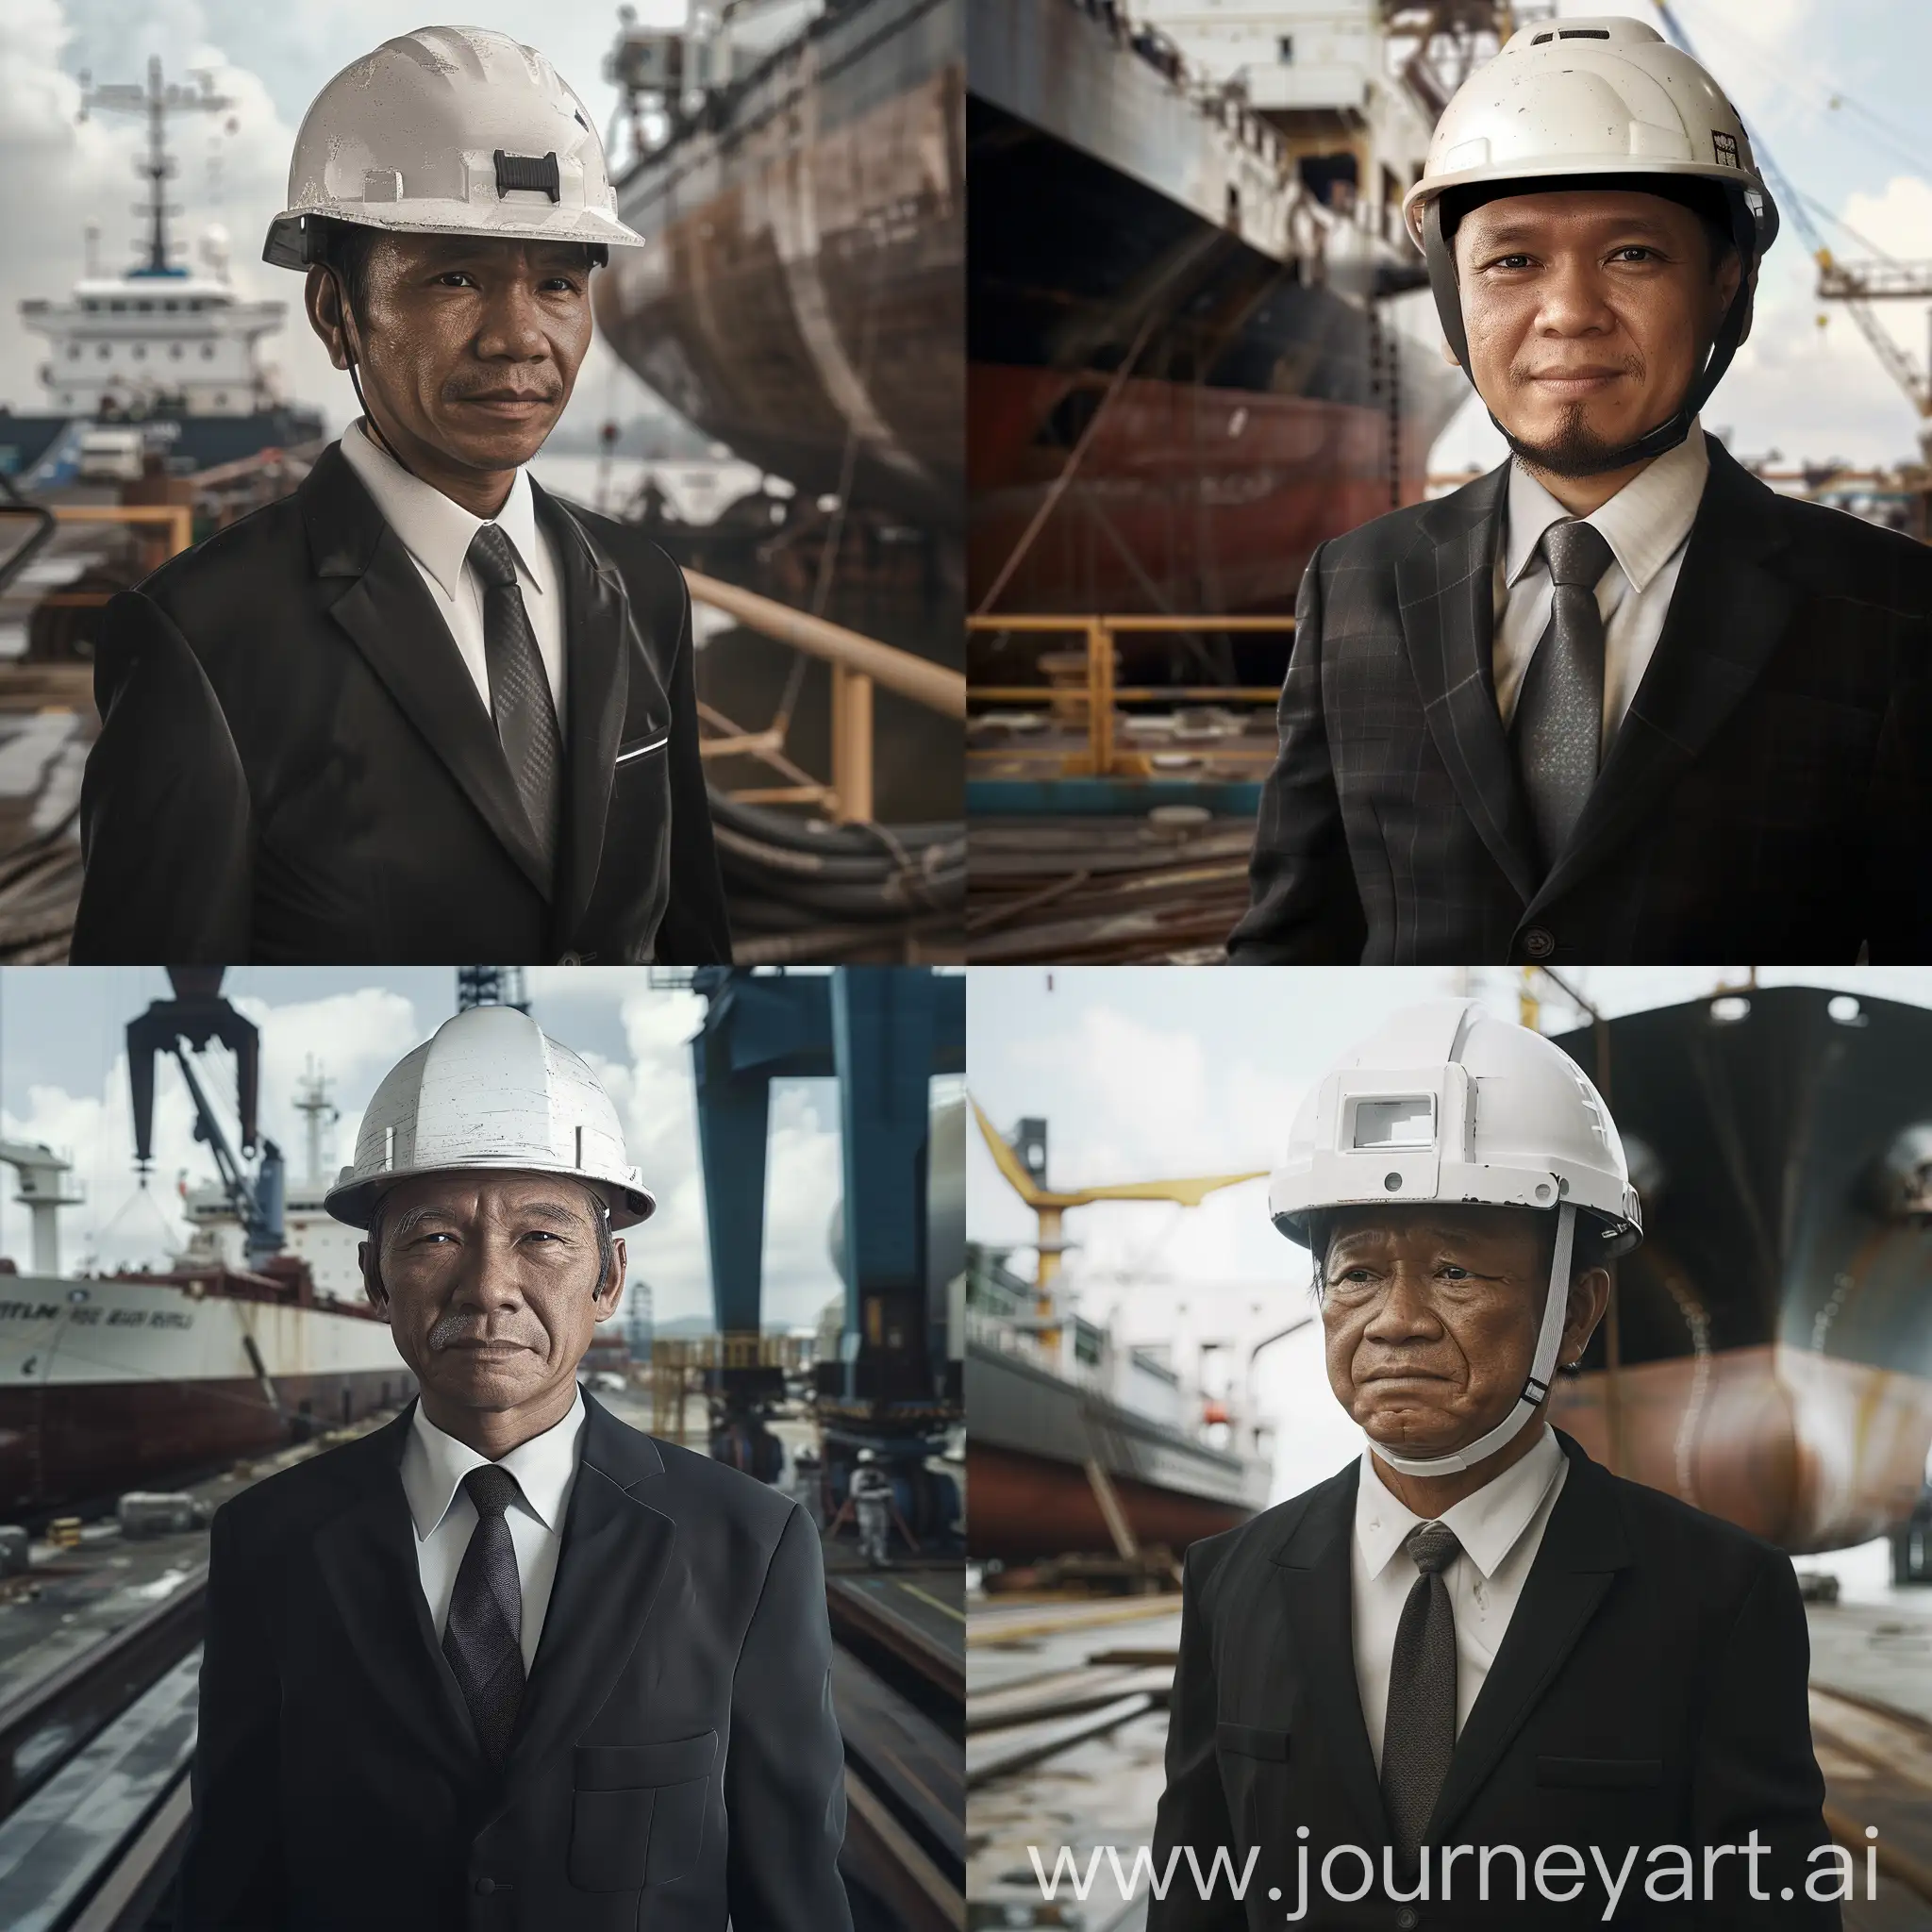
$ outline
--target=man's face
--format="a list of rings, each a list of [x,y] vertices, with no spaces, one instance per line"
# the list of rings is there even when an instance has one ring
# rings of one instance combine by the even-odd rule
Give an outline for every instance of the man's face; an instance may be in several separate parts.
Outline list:
[[[1445,1453],[1473,1441],[1499,1423],[1521,1394],[1534,1357],[1548,1279],[1550,1217],[1527,1209],[1418,1204],[1338,1213],[1324,1265],[1323,1313],[1328,1374],[1336,1397],[1374,1442],[1423,1455]],[[1587,1271],[1573,1291],[1560,1361],[1574,1359],[1597,1318],[1592,1275],[1608,1288],[1604,1270]]]
[[[355,352],[360,382],[380,427],[407,462],[419,448],[430,450],[444,463],[492,475],[521,466],[539,451],[568,400],[593,330],[585,249],[575,244],[384,233],[373,242],[360,299],[355,303]],[[310,270],[308,299],[310,317],[340,368],[348,362],[327,271]]]
[[[598,1322],[616,1312],[624,1280],[625,1244],[616,1241],[614,1267],[601,1285],[595,1215],[588,1191],[576,1182],[544,1175],[458,1173],[425,1176],[401,1183],[385,1196],[377,1230],[381,1252],[362,1244],[365,1283],[391,1325],[397,1349],[425,1389],[454,1407],[478,1411],[512,1409],[537,1402],[572,1381]]]
[[[1734,251],[1712,263],[1710,240],[1699,217],[1676,203],[1639,192],[1587,190],[1532,193],[1489,201],[1463,218],[1454,238],[1472,380],[1493,415],[1548,470],[1557,475],[1589,475],[1600,458],[1667,420],[1680,406],[1739,285],[1741,265]]]

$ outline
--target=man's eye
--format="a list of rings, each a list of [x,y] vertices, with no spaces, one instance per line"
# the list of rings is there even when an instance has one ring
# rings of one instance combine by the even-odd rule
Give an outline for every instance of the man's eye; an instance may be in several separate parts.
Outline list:
[[[1438,1271],[1440,1274],[1446,1278],[1458,1280],[1472,1278],[1469,1271],[1459,1264],[1443,1264]]]
[[[464,285],[475,286],[474,279],[466,271],[451,271],[443,274],[439,279],[442,284],[450,286]]]

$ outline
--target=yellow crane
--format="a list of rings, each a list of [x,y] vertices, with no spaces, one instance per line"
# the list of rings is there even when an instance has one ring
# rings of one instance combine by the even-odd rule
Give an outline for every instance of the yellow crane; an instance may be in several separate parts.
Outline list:
[[[1065,1244],[1061,1234],[1066,1210],[1104,1201],[1162,1201],[1189,1208],[1199,1207],[1210,1192],[1266,1176],[1266,1170],[1178,1178],[1099,1185],[1069,1190],[1051,1190],[1031,1172],[1016,1148],[993,1126],[976,1101],[972,1102],[974,1118],[997,1169],[1037,1218],[1037,1313],[1043,1322],[1051,1322],[1054,1314],[1052,1287],[1058,1274]],[[1051,1330],[1042,1338],[1051,1346]]]

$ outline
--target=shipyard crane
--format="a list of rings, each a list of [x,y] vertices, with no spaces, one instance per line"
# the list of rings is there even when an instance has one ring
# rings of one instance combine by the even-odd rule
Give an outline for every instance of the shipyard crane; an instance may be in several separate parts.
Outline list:
[[[1755,127],[1751,131],[1753,148],[1760,168],[1777,194],[1780,209],[1798,229],[1819,270],[1818,298],[1842,302],[1859,330],[1912,406],[1919,420],[1922,453],[1932,463],[1932,375],[1921,371],[1876,317],[1870,305],[1881,299],[1932,300],[1932,262],[1837,262],[1793,184],[1777,170]],[[1694,58],[1695,49],[1668,0],[1652,0],[1670,38]]]
[[[169,968],[174,999],[156,1001],[126,1027],[137,1167],[143,1180],[151,1171],[156,1059],[170,1053],[180,1068],[195,1111],[194,1137],[209,1146],[224,1191],[244,1232],[246,1266],[255,1270],[283,1249],[283,1158],[275,1141],[258,1134],[259,1037],[258,1028],[219,993],[224,968]],[[227,1139],[195,1072],[195,1053],[218,1041],[236,1056],[241,1155],[260,1154],[252,1177]]]
[[[1266,1169],[1182,1178],[1096,1185],[1070,1190],[1051,1190],[1046,1184],[1046,1122],[1039,1119],[1022,1119],[1011,1141],[999,1133],[974,1100],[972,1108],[982,1136],[999,1172],[1037,1218],[1037,1313],[1043,1324],[1055,1323],[1053,1288],[1067,1245],[1063,1238],[1063,1215],[1067,1210],[1103,1201],[1159,1201],[1189,1208],[1199,1207],[1209,1193],[1267,1175]]]

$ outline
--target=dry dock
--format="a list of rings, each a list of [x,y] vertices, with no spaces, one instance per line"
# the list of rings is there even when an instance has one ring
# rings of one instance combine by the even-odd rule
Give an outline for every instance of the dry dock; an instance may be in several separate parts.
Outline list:
[[[1028,1850],[1037,1846],[1049,1877],[1063,1844],[1083,1874],[1097,1847],[1117,1846],[1129,1873],[1134,1847],[1149,1843],[1163,1777],[1166,1704],[1181,1621],[1176,1598],[1115,1602],[970,1603],[968,1618],[967,1831],[969,1924],[975,1928],[1060,1927],[1060,1932],[1138,1932],[1145,1924],[1144,1882],[1127,1898],[1104,1859],[1085,1902],[1071,1897],[1065,1884],[1046,1902]],[[1813,1740],[1827,1787],[1827,1821],[1836,1838],[1854,1847],[1862,1894],[1866,1827],[1879,1828],[1877,1894],[1843,1906],[1844,1932],[1932,1932],[1932,1589],[1897,1588],[1854,1602],[1810,1605]]]
[[[169,1924],[167,1893],[185,1841],[208,1567],[208,1528],[129,1541],[111,1519],[85,1525],[75,1548],[35,1542],[27,1574],[0,1579],[0,1924],[9,1932],[160,1932]],[[827,1601],[834,1638],[833,1696],[846,1748],[847,1840],[842,1860],[858,1932],[950,1932],[964,1922],[961,1575],[957,1560],[872,1573],[859,1568],[849,1538],[826,1544]],[[187,1490],[208,1509],[276,1470],[363,1432],[360,1427],[232,1469]],[[625,1395],[600,1397],[634,1426],[648,1427],[649,1407]]]

